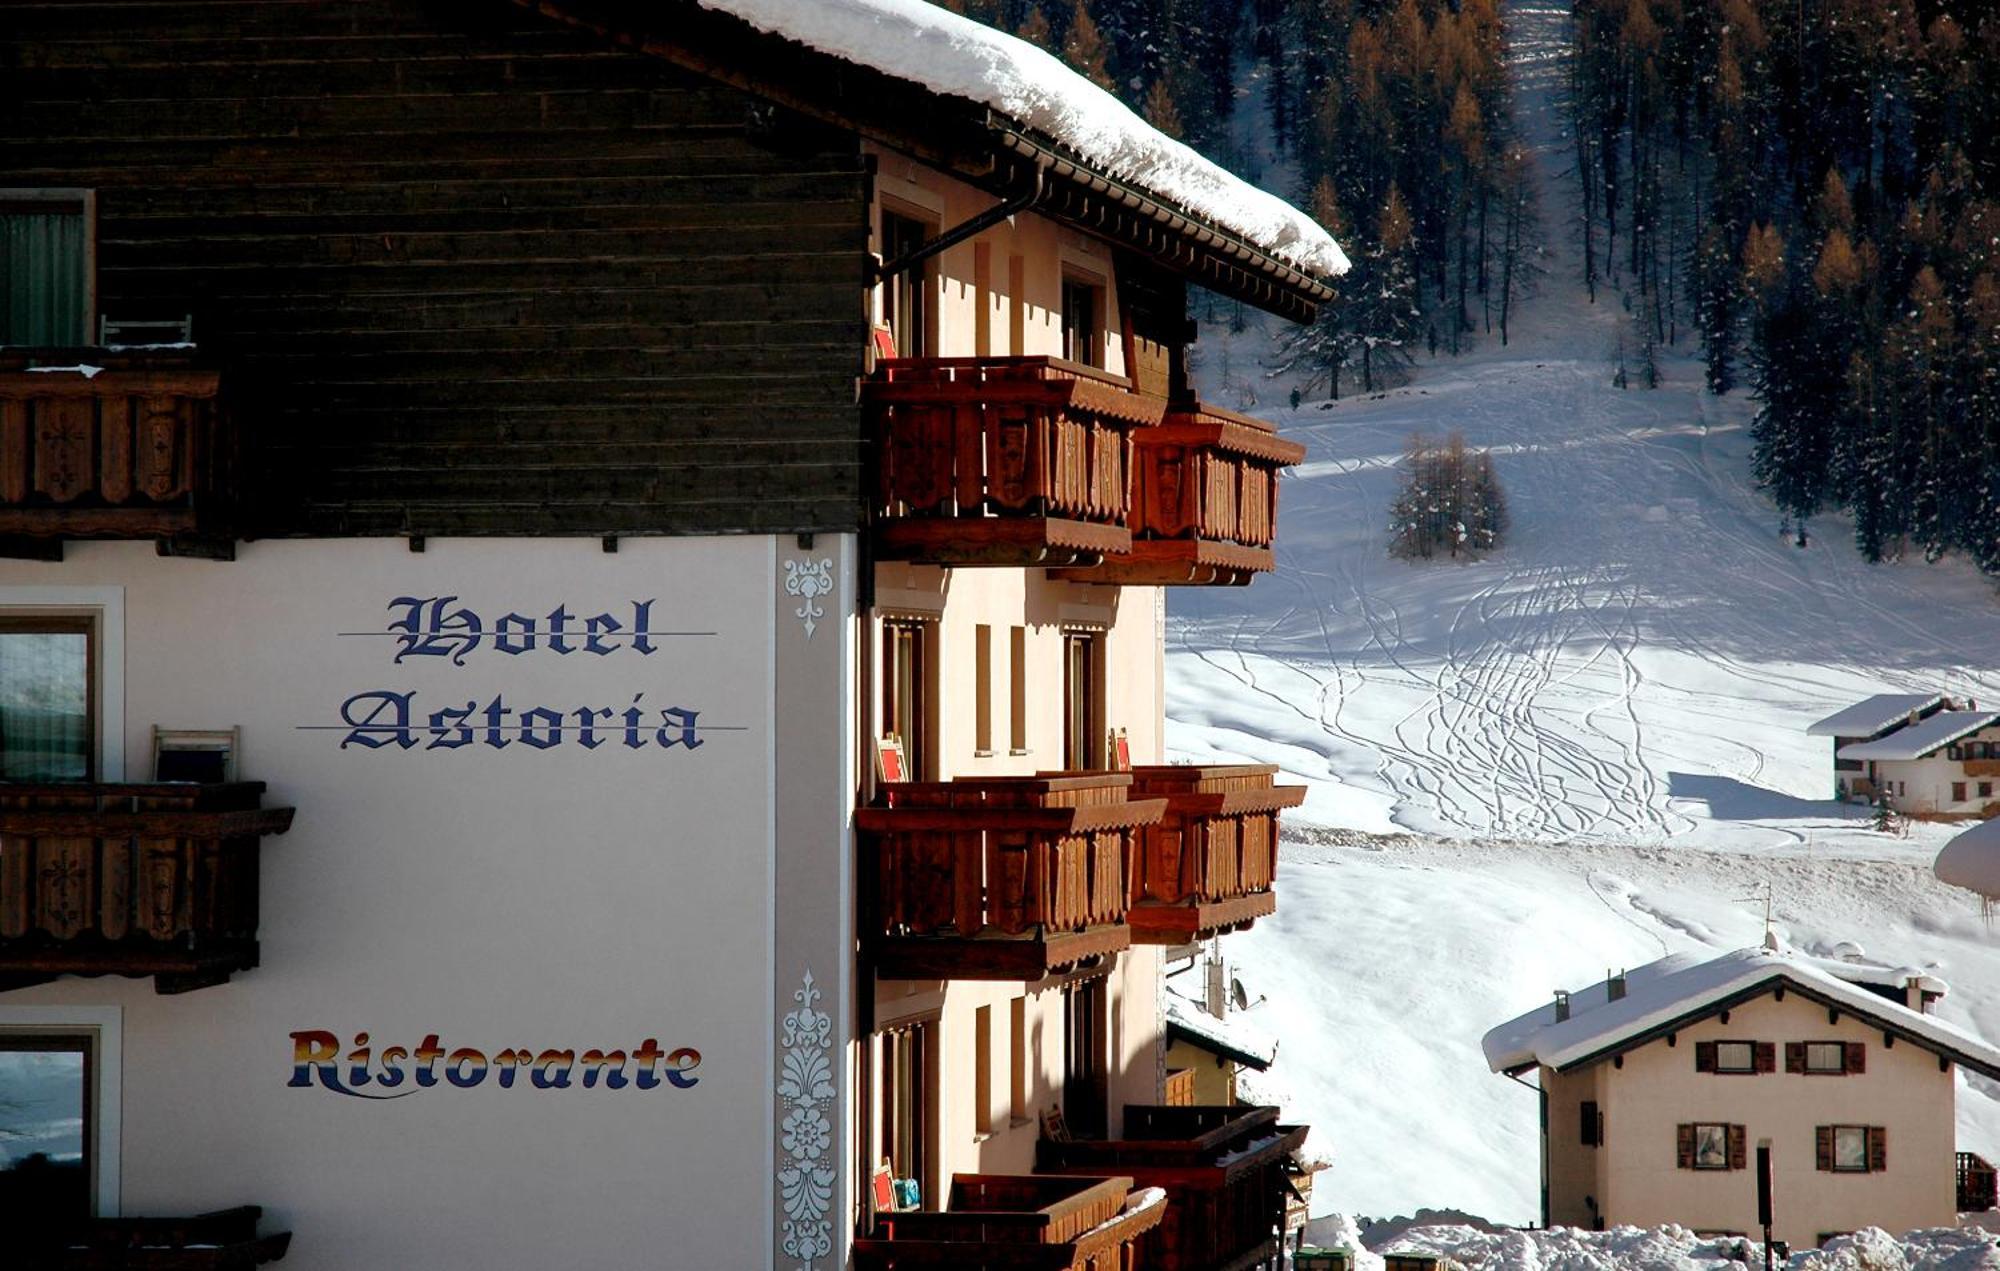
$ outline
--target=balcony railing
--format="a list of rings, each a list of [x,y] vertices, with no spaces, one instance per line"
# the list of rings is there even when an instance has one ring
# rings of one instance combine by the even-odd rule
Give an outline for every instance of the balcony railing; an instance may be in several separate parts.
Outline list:
[[[949,782],[887,785],[888,807],[859,810],[856,826],[873,837],[871,898],[875,911],[866,928],[878,974],[890,978],[1037,979],[1053,970],[1129,947],[1131,936],[1126,923],[1138,829],[1158,821],[1167,809],[1166,799],[1129,799],[1133,778],[1127,773],[965,778]]]
[[[1154,1264],[1134,1261],[1133,1245],[1158,1227],[1169,1206],[1159,1190],[1134,1191],[1132,1178],[980,1175],[955,1175],[946,1211],[880,1214],[870,1237],[854,1242],[854,1264],[858,1271],[1115,1271]]]
[[[1305,786],[1275,786],[1276,765],[1186,766],[1141,766],[1134,770],[1133,796],[1167,799],[1167,811],[1159,822],[1142,830],[1130,921],[1134,942],[1176,945],[1247,926],[1255,919],[1274,912],[1279,812],[1303,802]]]
[[[261,1208],[248,1206],[181,1219],[129,1218],[91,1220],[74,1230],[49,1233],[30,1241],[25,1251],[25,1271],[125,1271],[144,1267],[152,1271],[243,1271],[284,1258],[291,1240],[290,1232],[259,1236],[257,1229]]]
[[[1258,1254],[1274,1257],[1285,1211],[1285,1161],[1306,1139],[1306,1127],[1279,1125],[1276,1107],[1126,1106],[1124,1139],[1039,1143],[1037,1169],[1045,1173],[1130,1175],[1138,1186],[1164,1187],[1168,1200],[1165,1222],[1142,1243],[1142,1265],[1152,1271],[1212,1271],[1254,1265]]]
[[[1131,451],[1133,430],[1162,422],[1166,400],[1133,392],[1127,380],[1088,366],[1050,357],[892,359],[881,362],[862,392],[877,444],[876,546],[879,557],[945,565],[1079,565],[1130,548]]]
[[[159,993],[170,994],[221,983],[236,971],[257,966],[259,837],[289,829],[293,808],[261,808],[262,782],[222,784],[92,784],[0,785],[0,989],[41,982],[66,974],[152,976]]]
[[[219,375],[199,368],[188,352],[83,350],[0,351],[0,536],[55,545],[66,539],[152,539],[201,554],[223,555],[232,536],[237,457],[233,432],[218,405]]]
[[[1134,506],[1131,521],[1133,541],[1128,551],[1108,558],[1087,580],[1155,584],[1242,584],[1272,568],[1279,469],[1304,459],[1304,447],[1278,437],[1268,422],[1190,401],[1171,406],[1161,425],[1134,433]]]
[[[1195,1070],[1191,1068],[1171,1069],[1166,1076],[1163,1091],[1165,1105],[1179,1107],[1192,1106],[1197,1102]]]
[[[1983,1213],[2000,1207],[2000,1173],[1983,1158],[1973,1153],[1959,1152],[1956,1156],[1956,1185],[1957,1213]]]

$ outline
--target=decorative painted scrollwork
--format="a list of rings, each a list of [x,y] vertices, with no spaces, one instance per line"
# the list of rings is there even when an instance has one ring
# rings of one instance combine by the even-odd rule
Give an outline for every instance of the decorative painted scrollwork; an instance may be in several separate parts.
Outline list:
[[[823,557],[815,561],[786,560],[785,590],[788,595],[802,598],[802,604],[795,609],[795,616],[802,622],[807,638],[811,639],[818,621],[826,615],[820,599],[832,593],[834,588],[833,575],[833,560],[829,557]]]
[[[828,1014],[814,1008],[821,994],[808,967],[793,997],[799,1006],[782,1017],[779,1079],[776,1088],[785,1110],[780,1126],[782,1155],[777,1173],[783,1217],[781,1247],[787,1258],[799,1259],[799,1271],[814,1271],[815,1260],[829,1258],[833,1252],[831,1209],[837,1172],[833,1165],[834,1129],[830,1116],[837,1094],[832,1061],[832,1023]],[[831,560],[822,562],[819,568],[830,571]]]

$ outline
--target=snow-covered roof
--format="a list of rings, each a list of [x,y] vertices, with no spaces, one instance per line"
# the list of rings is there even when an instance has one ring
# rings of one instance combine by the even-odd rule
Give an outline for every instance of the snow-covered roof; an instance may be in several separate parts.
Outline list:
[[[1946,844],[1934,862],[1933,873],[1943,882],[1970,890],[1990,899],[2000,900],[2000,817],[1981,823],[1959,834]]]
[[[1241,1019],[1229,1020],[1218,1019],[1187,999],[1170,992],[1165,999],[1168,1029],[1218,1053],[1259,1070],[1267,1069],[1275,1059],[1276,1043]]]
[[[1925,711],[1945,700],[1942,693],[1925,694],[1880,694],[1869,697],[1809,726],[1806,730],[1809,736],[1826,736],[1870,737],[1908,719],[1911,713]]]
[[[1854,978],[1833,971],[1834,961],[1810,957],[1789,949],[1747,948],[1704,960],[1700,955],[1676,954],[1626,973],[1626,996],[1616,1000],[1609,997],[1608,981],[1570,994],[1570,1018],[1557,1022],[1552,1001],[1491,1030],[1481,1041],[1489,1065],[1495,1072],[1512,1072],[1538,1064],[1561,1070],[1638,1043],[1679,1021],[1711,1013],[1777,980],[1926,1045],[1991,1076],[2000,1076],[2000,1049],[1935,1018],[1892,1002],[1865,987],[1864,968],[1854,968]],[[1865,968],[1865,977],[1879,977],[1886,968]],[[1941,990],[1942,985],[1930,977],[1922,977]]]
[[[1288,202],[1254,187],[1150,126],[1120,101],[1039,47],[922,0],[695,0],[704,8],[730,14],[760,30],[939,93],[971,100],[1064,147],[1106,175],[1136,187],[1317,278],[1331,278],[1349,270],[1348,258],[1326,230]]]
[[[1924,757],[1967,735],[1978,731],[2000,720],[2000,712],[1945,710],[1875,740],[1855,743],[1842,747],[1836,752],[1837,758],[1852,760],[1912,760]]]

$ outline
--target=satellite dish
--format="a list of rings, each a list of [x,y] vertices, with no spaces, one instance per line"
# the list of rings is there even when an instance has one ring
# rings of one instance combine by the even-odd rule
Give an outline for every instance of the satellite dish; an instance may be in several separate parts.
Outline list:
[[[1231,1000],[1238,1011],[1247,1010],[1249,1004],[1246,991],[1240,979],[1232,975],[1230,985]]]

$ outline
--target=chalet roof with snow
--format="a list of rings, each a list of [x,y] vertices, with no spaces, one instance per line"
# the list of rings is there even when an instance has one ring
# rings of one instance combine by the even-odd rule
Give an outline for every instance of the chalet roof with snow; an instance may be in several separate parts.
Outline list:
[[[513,0],[758,93],[767,99],[917,157],[1004,198],[1032,199],[1032,210],[1147,254],[1211,288],[1301,321],[1334,295],[1329,281],[1348,270],[1348,259],[1328,232],[1288,202],[1256,188],[1150,126],[1121,102],[1041,48],[922,0]]]
[[[1929,1015],[1890,1000],[1869,985],[1892,985],[1912,979],[1926,993],[1943,994],[1943,982],[1920,971],[1815,958],[1787,949],[1749,948],[1705,959],[1698,955],[1676,954],[1626,973],[1624,997],[1612,999],[1608,980],[1569,995],[1569,1017],[1558,1022],[1553,1001],[1488,1031],[1481,1044],[1493,1072],[1517,1073],[1541,1065],[1568,1072],[1611,1058],[1782,986],[1806,999],[1865,1018],[1876,1027],[1987,1076],[2000,1079],[2000,1049]]]
[[[1907,722],[1912,715],[1929,711],[1946,701],[1942,693],[1924,694],[1875,694],[1807,727],[1807,735],[1869,738]]]
[[[1876,739],[1843,746],[1836,753],[1836,757],[1845,760],[1913,760],[1923,758],[1968,735],[2000,721],[2000,711],[1942,711]]]
[[[1170,1039],[1178,1038],[1259,1071],[1268,1070],[1275,1058],[1277,1044],[1241,1020],[1218,1019],[1187,999],[1170,992],[1165,998],[1167,1031]]]

